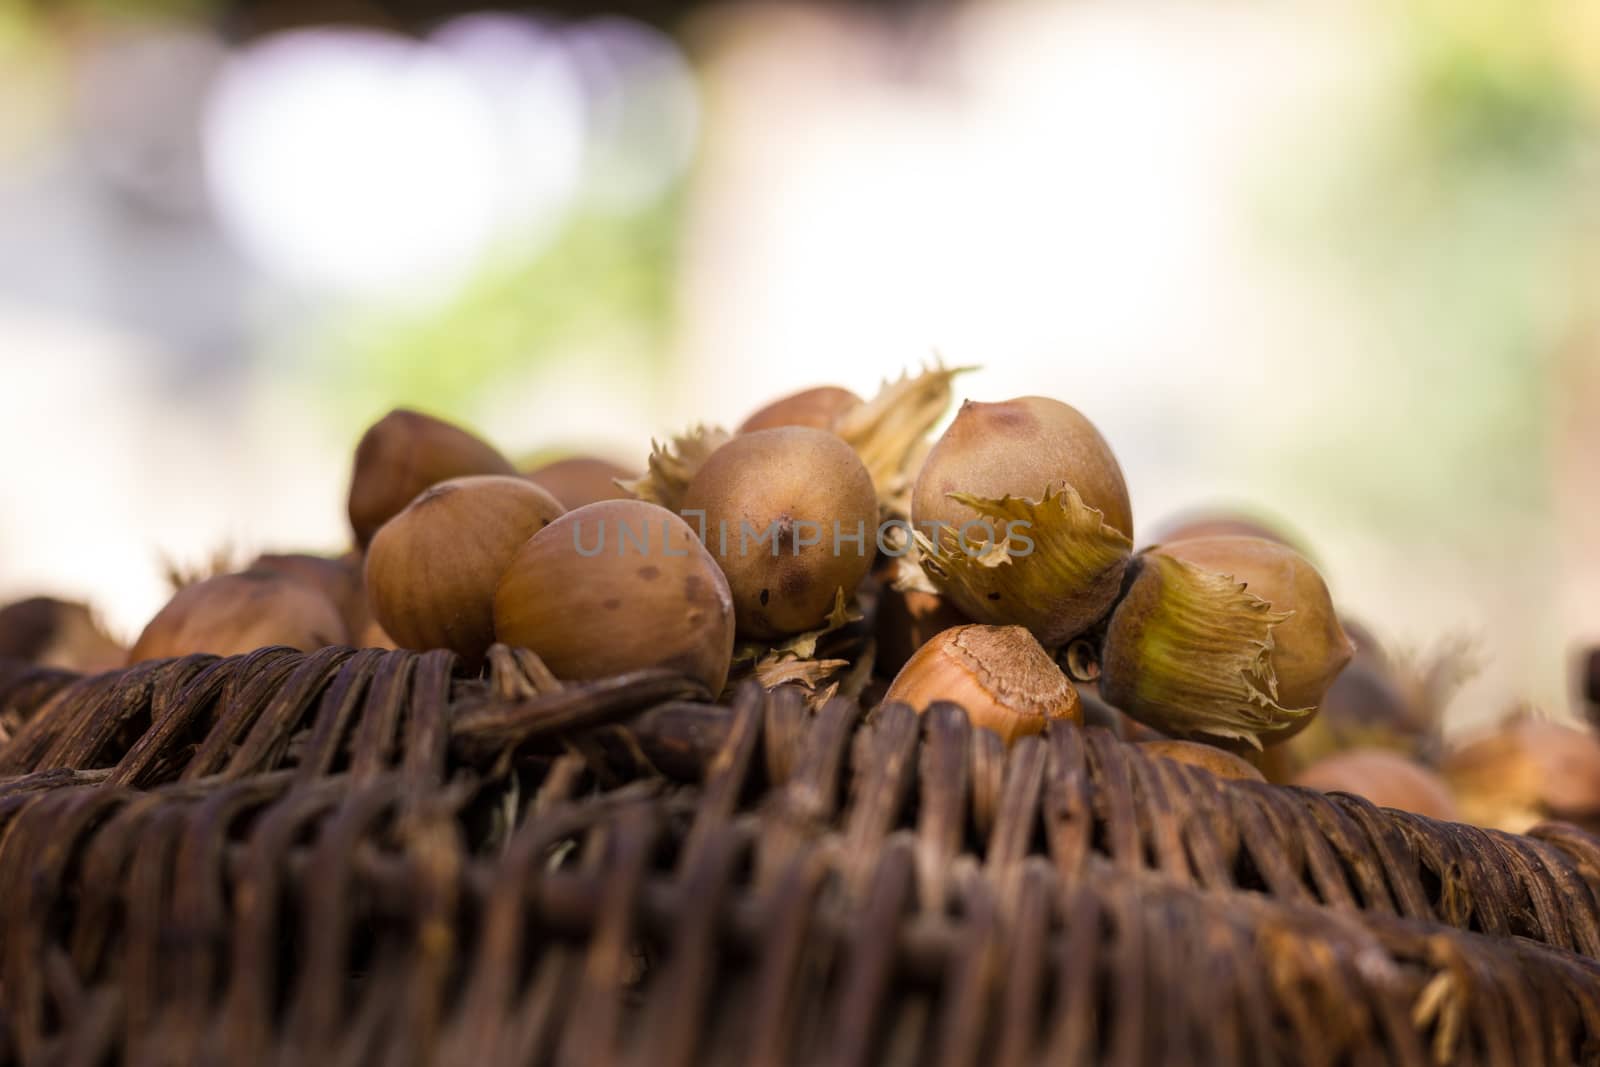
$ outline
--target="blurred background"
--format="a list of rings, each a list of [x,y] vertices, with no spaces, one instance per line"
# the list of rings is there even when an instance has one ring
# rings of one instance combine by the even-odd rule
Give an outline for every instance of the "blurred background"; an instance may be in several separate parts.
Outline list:
[[[1574,649],[1600,639],[1600,11],[1594,0],[1124,0],[843,3],[619,1],[487,10],[452,0],[0,0],[0,602],[39,592],[88,600],[115,636],[130,640],[167,596],[162,564],[270,549],[342,550],[349,457],[362,428],[394,405],[412,405],[475,427],[515,458],[582,448],[640,466],[652,440],[701,420],[731,425],[768,398],[828,382],[870,395],[880,380],[934,359],[981,366],[958,389],[980,400],[1043,392],[1092,417],[1122,458],[1143,540],[1183,511],[1229,505],[1276,518],[1309,547],[1345,609],[1399,650],[1470,641],[1477,670],[1452,712],[1461,726],[1527,701],[1562,716],[1574,705]]]

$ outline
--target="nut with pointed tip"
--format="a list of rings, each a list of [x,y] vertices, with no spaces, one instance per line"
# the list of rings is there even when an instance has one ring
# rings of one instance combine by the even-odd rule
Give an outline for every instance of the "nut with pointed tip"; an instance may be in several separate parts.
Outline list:
[[[753,413],[737,429],[738,434],[782,427],[799,426],[832,431],[844,413],[862,404],[862,399],[850,390],[835,386],[821,386],[789,395],[772,402]]]
[[[240,655],[268,646],[286,646],[306,653],[326,646],[346,644],[349,637],[336,606],[322,593],[302,583],[271,573],[254,572],[209,578],[179,590],[148,624],[127,656],[130,664],[202,653],[223,656]]]
[[[1461,811],[1450,789],[1438,775],[1407,757],[1385,749],[1353,749],[1329,756],[1301,772],[1292,780],[1292,784],[1324,792],[1344,792],[1361,796],[1379,807],[1394,808],[1445,821],[1459,822],[1462,818]]]
[[[699,469],[682,500],[683,511],[704,513],[706,542],[726,576],[734,601],[740,634],[769,640],[818,628],[827,617],[841,588],[848,599],[870,569],[876,550],[877,498],[868,472],[850,446],[829,432],[803,427],[783,427],[739,435],[716,450]]]
[[[364,550],[379,528],[406,507],[420,493],[444,480],[473,475],[516,475],[512,463],[485,441],[448,422],[407,409],[396,409],[368,429],[356,449],[348,506],[349,519],[358,545]]]
[[[1197,742],[1169,739],[1138,741],[1138,747],[1147,755],[1171,760],[1205,770],[1223,779],[1265,781],[1262,772],[1239,756],[1211,745]]]
[[[982,623],[1026,625],[1047,648],[1054,648],[1092,627],[1114,604],[1131,550],[1132,518],[1127,489],[1115,456],[1093,424],[1069,405],[1043,397],[1024,397],[998,403],[965,402],[950,427],[929,452],[912,492],[912,516],[923,565],[934,585],[968,616]]]
[[[921,714],[932,702],[949,701],[963,706],[974,726],[991,729],[1009,744],[1019,737],[1041,732],[1049,721],[1058,720],[1081,725],[1083,713],[1075,688],[1027,630],[1016,626],[965,625],[945,630],[924,644],[897,674],[883,700],[906,702]]]
[[[538,466],[528,471],[526,477],[547,491],[568,510],[605,500],[628,499],[630,494],[616,483],[620,480],[635,480],[639,474],[600,457],[581,455],[564,458]]]
[[[501,643],[534,651],[557,677],[567,680],[593,679],[653,667],[669,668],[702,682],[713,696],[720,694],[729,673],[734,641],[734,610],[726,579],[692,527],[673,512],[643,501],[621,500],[596,503],[567,513],[522,546],[502,578],[494,599],[495,631]]]
[[[1301,556],[1285,546],[1255,538],[1225,537],[1187,541],[1148,549],[1137,557],[1135,574],[1110,619],[1102,655],[1101,690],[1109,701],[1131,716],[1174,736],[1222,741],[1233,740],[1252,746],[1284,740],[1309,723],[1326,691],[1353,654],[1320,575]]]
[[[366,582],[373,618],[401,647],[419,650],[450,648],[471,664],[479,663],[494,640],[494,597],[498,582],[523,544],[564,512],[553,496],[523,478],[491,475],[451,479],[427,489],[376,533],[367,552]]]

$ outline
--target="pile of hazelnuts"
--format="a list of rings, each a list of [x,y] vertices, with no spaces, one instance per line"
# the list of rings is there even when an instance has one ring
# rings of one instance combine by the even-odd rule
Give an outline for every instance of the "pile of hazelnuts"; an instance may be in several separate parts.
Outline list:
[[[356,449],[348,504],[355,549],[344,557],[264,556],[238,571],[185,586],[150,623],[129,655],[132,662],[199,652],[234,654],[273,644],[308,650],[331,644],[451,650],[473,671],[497,642],[534,651],[561,680],[585,680],[662,667],[696,680],[715,699],[744,678],[801,680],[817,693],[906,701],[918,709],[948,699],[1009,742],[1054,720],[1083,721],[1085,692],[1165,735],[1251,749],[1291,736],[1306,724],[1353,651],[1317,570],[1292,548],[1264,537],[1197,536],[1136,551],[1129,495],[1117,458],[1094,424],[1067,403],[1036,395],[988,404],[967,400],[936,441],[930,431],[948,413],[954,372],[939,368],[890,384],[872,401],[826,386],[775,400],[731,432],[702,428],[655,448],[643,472],[582,456],[520,472],[500,451],[462,428],[414,411],[395,410],[368,429]],[[848,626],[867,633],[853,663],[820,658],[817,640]]]

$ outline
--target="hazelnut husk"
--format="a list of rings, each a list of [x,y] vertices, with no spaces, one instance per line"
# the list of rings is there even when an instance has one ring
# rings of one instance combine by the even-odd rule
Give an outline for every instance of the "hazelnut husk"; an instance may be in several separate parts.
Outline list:
[[[1324,792],[1342,792],[1356,794],[1381,807],[1398,809],[1445,821],[1461,822],[1462,813],[1450,788],[1437,774],[1411,759],[1387,749],[1353,749],[1328,756],[1302,771],[1292,779],[1292,784]]]
[[[44,597],[36,597],[12,603],[0,609],[0,658],[18,660],[41,666],[85,673],[96,673],[121,667],[126,660],[127,651],[104,633],[86,605]]]
[[[337,608],[322,592],[285,576],[263,572],[250,572],[209,578],[179,590],[147,625],[127,656],[130,664],[202,653],[224,656],[244,654],[263,647],[283,646],[307,652],[332,645],[347,644],[349,637]]]
[[[1189,738],[1239,741],[1250,746],[1285,739],[1311,720],[1326,691],[1353,653],[1320,575],[1304,558],[1285,546],[1255,538],[1225,537],[1187,541],[1148,549],[1137,557],[1134,573],[1108,624],[1101,657],[1101,690],[1108,700],[1131,716],[1169,734]]]
[[[570,510],[603,500],[628,499],[630,494],[617,483],[637,478],[639,474],[601,457],[579,455],[565,458],[534,467],[525,476],[552,495],[565,509]]]
[[[968,624],[943,631],[919,648],[892,681],[883,700],[905,702],[920,713],[934,702],[946,701],[962,705],[973,725],[994,731],[1008,744],[1025,735],[1040,733],[1052,719],[1082,724],[1083,712],[1075,688],[1029,631],[1023,627]]]
[[[691,526],[672,512],[644,501],[603,501],[570,511],[521,546],[501,580],[494,599],[495,632],[501,643],[535,651],[558,677],[571,680],[600,678],[647,668],[669,668],[702,682],[715,697],[726,685],[733,652],[735,610],[725,577]]]
[[[848,598],[870,569],[876,553],[878,506],[871,479],[854,451],[836,435],[803,426],[754,431],[734,438],[706,459],[682,499],[683,512],[696,522],[703,513],[705,542],[728,579],[741,635],[771,640],[821,627],[835,605],[840,589]]]
[[[425,490],[442,481],[472,475],[516,475],[512,463],[488,443],[453,424],[412,410],[395,409],[368,429],[356,449],[348,505],[349,520],[358,546],[365,549],[379,528]]]
[[[1262,772],[1238,755],[1207,744],[1174,739],[1160,739],[1137,742],[1138,747],[1147,755],[1171,760],[1191,766],[1199,767],[1223,779],[1265,781]]]
[[[1600,739],[1587,729],[1525,715],[1515,717],[1447,752],[1440,770],[1454,790],[1469,821],[1479,825],[1520,833],[1540,822],[1552,819],[1576,823],[1592,830],[1600,830]]]
[[[862,404],[862,399],[850,390],[835,386],[820,386],[783,397],[764,406],[748,417],[736,430],[741,434],[767,429],[796,426],[833,431],[844,413]]]
[[[1092,627],[1115,603],[1131,550],[1132,514],[1122,472],[1106,441],[1086,418],[1065,403],[1041,397],[1025,397],[994,404],[967,401],[927,457],[912,492],[912,518],[923,567],[933,585],[967,616],[984,623],[1025,625],[1046,648],[1055,648]]]
[[[505,476],[474,476],[444,481],[423,492],[376,533],[367,551],[366,582],[372,615],[386,633],[402,647],[419,650],[447,648],[476,665],[494,642],[494,597],[500,579],[523,544],[564,512],[553,496],[525,479]]]

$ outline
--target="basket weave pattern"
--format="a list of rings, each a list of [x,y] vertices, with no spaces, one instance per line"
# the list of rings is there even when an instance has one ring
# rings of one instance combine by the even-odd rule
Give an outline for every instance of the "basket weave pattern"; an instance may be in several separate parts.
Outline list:
[[[1526,1063],[1594,1061],[1600,1045],[1600,842],[1559,824],[1522,838],[1378,809],[1359,799],[1232,781],[1145,754],[1100,730],[1058,729],[1006,749],[953,706],[861,708],[839,699],[812,713],[796,692],[741,689],[731,707],[711,704],[687,682],[654,673],[563,688],[530,657],[498,653],[488,682],[459,680],[448,654],[269,650],[228,661],[197,657],[92,679],[0,673],[0,711],[13,725],[0,747],[0,1063],[732,1063]]]

